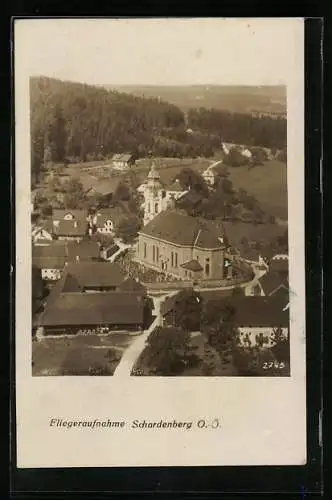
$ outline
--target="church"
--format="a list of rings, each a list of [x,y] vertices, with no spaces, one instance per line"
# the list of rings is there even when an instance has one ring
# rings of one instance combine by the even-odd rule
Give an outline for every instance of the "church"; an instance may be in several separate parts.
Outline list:
[[[229,247],[223,227],[213,222],[190,216],[177,210],[167,208],[156,215],[140,230],[135,260],[148,267],[174,276],[180,279],[226,279],[232,277],[231,257],[228,252]]]
[[[156,217],[160,213],[174,206],[174,201],[182,197],[188,191],[183,190],[178,180],[175,180],[170,186],[166,186],[161,180],[160,175],[154,163],[153,162],[147,178],[144,183],[139,186],[138,190],[144,197],[144,202],[142,206],[144,210],[144,218],[143,220],[145,226],[147,224]]]

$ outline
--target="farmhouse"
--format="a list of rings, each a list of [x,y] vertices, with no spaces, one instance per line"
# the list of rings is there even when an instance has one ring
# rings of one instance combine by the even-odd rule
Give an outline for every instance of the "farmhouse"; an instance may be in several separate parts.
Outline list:
[[[223,279],[231,276],[232,266],[227,266],[226,254],[228,245],[223,228],[211,221],[207,221],[181,213],[175,210],[168,210],[160,213],[139,232],[139,238],[137,250],[137,260],[150,268],[166,272],[180,278],[215,279]]]
[[[205,181],[208,185],[212,186],[215,184],[216,180],[220,174],[224,167],[222,165],[222,161],[218,161],[209,166],[203,173],[202,175]]]
[[[137,331],[143,329],[144,319],[144,296],[130,292],[106,292],[100,293],[62,292],[53,303],[46,308],[39,321],[39,326],[43,329],[42,334],[46,335],[77,334],[98,334],[116,330]]]
[[[111,200],[117,188],[122,180],[120,176],[116,176],[118,177],[113,177],[106,179],[101,180],[93,186],[86,191],[86,194],[88,198],[98,197],[102,199],[106,202]]]
[[[37,256],[33,256],[32,261],[33,266],[41,271],[41,277],[43,281],[48,282],[54,282],[60,279],[64,268],[66,263],[66,257],[61,255],[57,256],[44,256],[41,255]]]
[[[61,220],[58,224],[54,226],[53,233],[56,238],[60,240],[73,241],[80,242],[88,233],[88,225],[87,221],[75,220]]]
[[[88,214],[87,210],[77,209],[54,209],[52,215],[52,219],[54,227],[58,226],[61,221],[69,221],[86,222],[87,220]]]
[[[135,164],[135,159],[133,155],[131,154],[115,154],[112,159],[113,167],[121,169],[125,169]]]
[[[280,301],[278,297],[261,297],[242,297],[234,302],[235,313],[232,321],[239,331],[239,342],[241,346],[248,347],[258,345],[265,347],[272,347],[274,334],[278,332],[283,336],[285,340],[288,338],[289,326],[289,310],[284,308],[284,304]]]
[[[102,262],[77,262],[75,263],[71,263],[66,266],[66,274],[72,276],[76,281],[81,291],[86,292],[93,292],[116,291],[126,278],[126,276],[118,265],[114,263]]]
[[[119,205],[114,207],[106,208],[99,209],[93,214],[89,216],[89,225],[92,229],[93,232],[97,232],[103,234],[113,234],[116,227],[119,222],[124,216],[126,213]]]
[[[149,305],[146,299],[146,291],[140,284],[132,283],[130,279],[127,279],[116,264],[91,263],[93,264],[74,264],[66,266],[63,275],[51,291],[44,304],[44,311],[37,320],[38,335],[85,334],[105,333],[115,330],[137,331],[143,328],[147,310]]]

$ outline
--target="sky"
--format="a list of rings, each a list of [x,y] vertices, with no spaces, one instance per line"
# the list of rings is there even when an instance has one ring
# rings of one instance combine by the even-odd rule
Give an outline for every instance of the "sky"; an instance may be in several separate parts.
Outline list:
[[[191,19],[166,19],[30,19],[16,20],[14,25],[15,61],[22,63],[30,76],[43,75],[73,81],[105,85],[192,85],[205,84],[228,85],[271,85],[286,84],[293,67],[299,63],[294,60],[302,53],[296,49],[303,26],[302,19],[291,18]]]

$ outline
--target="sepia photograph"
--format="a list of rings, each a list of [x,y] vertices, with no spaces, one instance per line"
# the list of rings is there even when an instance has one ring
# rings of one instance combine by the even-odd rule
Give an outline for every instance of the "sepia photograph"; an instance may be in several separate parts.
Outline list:
[[[220,412],[228,411],[229,426],[239,412],[259,426],[265,411],[272,419],[261,444],[265,451],[269,440],[279,443],[280,432],[294,432],[280,412],[288,400],[293,399],[295,420],[302,409],[305,381],[303,158],[303,21],[299,19],[68,19],[22,19],[15,22],[16,193],[17,283],[17,365],[22,408],[45,406],[38,426],[59,427],[69,419],[100,410],[105,419],[112,419],[105,400],[116,401],[116,412],[130,414],[137,430],[142,419],[161,418],[157,408],[190,422],[201,408],[217,404]],[[257,452],[244,463],[272,463],[280,457]],[[198,459],[199,446],[191,458],[201,464],[215,463],[206,449]],[[118,456],[101,462],[132,465],[123,449]],[[238,463],[242,454],[238,449],[224,463]],[[156,464],[151,442],[146,451],[148,463]],[[29,412],[29,419],[20,418],[27,430],[35,418]],[[296,449],[302,461],[304,437]],[[60,430],[43,429],[55,439]],[[265,397],[267,409],[256,417]],[[37,455],[24,440],[26,453]],[[80,459],[76,456],[67,462],[72,466]],[[211,422],[220,417],[211,409]]]
[[[51,76],[47,60],[30,79],[32,292],[32,371],[35,376],[66,375],[193,376],[290,376],[289,318],[287,170],[287,87],[280,85],[252,85],[244,79],[241,85],[228,86],[208,80],[198,86],[194,80],[186,85],[176,85],[176,73],[157,85],[153,60],[150,67],[151,81],[140,85],[141,73],[137,74],[130,85],[121,81],[121,73],[115,64],[110,72],[102,65],[85,81],[74,67],[68,77]],[[129,53],[122,56],[121,64],[132,65]],[[205,55],[198,50],[193,55],[198,61]]]

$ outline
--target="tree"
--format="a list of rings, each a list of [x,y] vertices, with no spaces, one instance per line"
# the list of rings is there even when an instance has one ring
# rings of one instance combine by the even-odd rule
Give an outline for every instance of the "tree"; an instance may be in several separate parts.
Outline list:
[[[147,340],[148,345],[147,350],[147,362],[156,374],[166,376],[177,375],[183,371],[186,359],[190,353],[190,334],[180,328],[170,327],[166,328],[160,327],[156,327],[150,335]]]
[[[198,293],[193,290],[182,290],[177,294],[174,306],[174,321],[176,326],[180,327],[184,330],[189,331],[196,331],[200,329],[200,323],[202,307],[202,299],[199,293]]]
[[[125,217],[120,220],[117,226],[116,231],[117,236],[123,240],[123,242],[128,243],[132,242],[137,236],[137,234],[141,227],[141,222],[139,218],[133,215]]]
[[[229,179],[225,178],[224,178],[221,183],[221,187],[223,192],[226,194],[232,194],[233,192],[233,184]]]
[[[290,357],[290,352],[289,337],[284,334],[281,327],[279,327],[274,329],[271,338],[271,343],[273,344],[272,351],[279,362],[289,363]]]
[[[236,167],[237,167],[249,164],[249,159],[245,156],[239,151],[235,148],[232,148],[229,153],[229,154],[225,156],[224,160],[223,160],[226,165]]]
[[[64,183],[64,189],[65,193],[64,198],[64,203],[65,207],[70,209],[81,208],[84,204],[86,198],[84,189],[82,184],[77,178],[72,178]]]
[[[113,196],[114,201],[129,201],[131,198],[131,191],[128,185],[124,182],[120,182],[117,187]]]
[[[180,172],[177,177],[182,188],[186,190],[188,189],[192,189],[201,194],[207,197],[209,192],[208,187],[204,179],[201,174],[190,168],[183,168]]]

